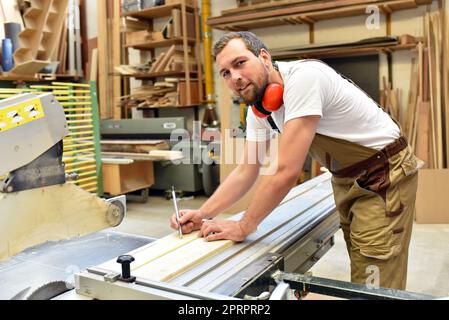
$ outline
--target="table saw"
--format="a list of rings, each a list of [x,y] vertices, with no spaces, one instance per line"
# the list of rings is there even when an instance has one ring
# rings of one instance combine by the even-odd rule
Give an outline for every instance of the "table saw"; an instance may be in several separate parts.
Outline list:
[[[4,164],[0,173],[9,172],[9,182],[29,170],[29,163],[33,164],[32,173],[37,174],[32,185],[22,184],[22,189],[10,182],[5,184],[0,195],[1,241],[2,248],[15,248],[5,253],[11,259],[0,264],[0,295],[5,289],[5,282],[11,288],[10,297],[17,299],[246,299],[251,300],[288,299],[292,289],[300,293],[309,292],[328,293],[346,298],[387,299],[429,299],[429,296],[387,289],[370,289],[360,285],[312,277],[307,272],[332,246],[335,232],[339,229],[339,219],[333,199],[330,174],[326,173],[291,190],[282,202],[242,244],[229,241],[206,242],[196,234],[184,235],[181,240],[175,232],[159,240],[133,239],[133,235],[119,235],[107,234],[106,239],[96,231],[120,222],[123,217],[118,210],[119,205],[108,203],[95,197],[93,202],[80,198],[75,199],[79,210],[74,210],[74,205],[64,206],[64,201],[71,202],[70,198],[60,196],[66,193],[58,189],[59,193],[52,189],[66,185],[63,176],[49,180],[40,174],[50,161],[56,168],[49,172],[62,174],[60,169],[61,157],[58,147],[65,132],[64,119],[51,95],[19,97],[0,104],[0,111],[7,110],[7,115],[12,115],[17,106],[30,106],[30,100],[36,107],[28,110],[41,110],[45,116],[30,122],[34,126],[8,124],[9,131],[0,131],[0,142],[13,162],[15,158],[11,154],[23,149],[23,144],[6,142],[17,141],[15,135],[21,134],[24,139],[24,130],[39,129],[38,133],[47,132],[39,141],[49,136],[47,131],[57,127],[59,131],[31,157],[25,158],[20,165]],[[26,196],[28,192],[53,195],[47,201],[59,203],[60,207],[49,218],[37,205]],[[42,260],[53,263],[47,270],[49,275],[31,284],[29,280],[40,275],[30,272],[25,276],[17,270],[38,270],[32,266],[42,264]],[[82,246],[93,238],[77,238],[88,229],[91,237],[100,241],[100,245]],[[73,277],[61,272],[68,266],[77,266],[80,270],[75,272]],[[73,231],[63,235],[51,232],[62,227]],[[30,242],[25,233],[34,234],[37,229],[39,237]],[[241,218],[242,213],[229,218],[236,221]],[[58,117],[58,121],[48,122],[53,116]],[[93,211],[98,218],[90,219]],[[31,267],[27,269],[22,263],[28,263]],[[23,208],[18,213],[15,206]],[[55,152],[48,155],[46,149]],[[9,202],[7,209],[2,205]],[[30,225],[29,220],[37,222]],[[29,248],[18,255],[24,248]],[[52,240],[60,241],[43,243]]]
[[[63,138],[69,134],[64,109],[52,94],[22,94],[0,101],[0,147],[1,151],[0,172],[0,205],[0,262],[12,257],[26,249],[48,241],[57,241],[85,235],[107,228],[119,225],[124,218],[126,207],[123,196],[107,200],[101,199],[68,181],[72,179],[77,179],[76,174],[65,174],[63,158]],[[73,146],[77,143],[83,144],[82,136]]]
[[[256,232],[252,234],[242,244],[223,241],[208,243],[194,234],[179,239],[175,233],[132,251],[121,257],[90,268],[75,275],[76,289],[70,294],[97,299],[235,299],[259,300],[292,298],[291,292],[295,291],[300,295],[309,292],[324,294],[342,298],[373,299],[431,299],[431,296],[383,288],[375,289],[360,285],[314,277],[306,272],[332,247],[335,233],[339,228],[339,218],[335,208],[330,180],[332,175],[326,173],[291,190],[280,205],[260,224]],[[242,214],[237,214],[229,219],[236,220],[240,219]]]

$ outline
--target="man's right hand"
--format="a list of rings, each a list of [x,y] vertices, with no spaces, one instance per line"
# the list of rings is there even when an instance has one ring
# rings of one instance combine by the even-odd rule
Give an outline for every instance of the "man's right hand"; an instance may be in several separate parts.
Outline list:
[[[205,215],[202,211],[198,210],[182,210],[179,212],[180,218],[180,222],[182,226],[182,234],[189,234],[194,231],[200,230],[202,225],[203,219],[207,219]],[[178,231],[178,225],[176,217],[176,214],[174,214],[171,219],[170,227]]]

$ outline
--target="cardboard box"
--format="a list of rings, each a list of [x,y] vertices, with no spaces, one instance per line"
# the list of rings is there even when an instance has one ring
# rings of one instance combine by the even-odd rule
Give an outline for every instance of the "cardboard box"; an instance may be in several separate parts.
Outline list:
[[[419,178],[416,205],[416,222],[424,224],[449,224],[449,175],[449,169],[423,169],[419,171]]]

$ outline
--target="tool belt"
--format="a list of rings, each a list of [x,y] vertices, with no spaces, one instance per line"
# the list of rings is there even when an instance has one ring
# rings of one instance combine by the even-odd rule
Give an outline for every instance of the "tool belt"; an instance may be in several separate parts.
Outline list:
[[[361,187],[377,193],[385,199],[386,189],[390,186],[389,171],[389,159],[403,150],[409,145],[405,137],[402,136],[372,156],[351,166],[332,172],[333,175],[338,178],[352,178],[357,177],[357,182]]]

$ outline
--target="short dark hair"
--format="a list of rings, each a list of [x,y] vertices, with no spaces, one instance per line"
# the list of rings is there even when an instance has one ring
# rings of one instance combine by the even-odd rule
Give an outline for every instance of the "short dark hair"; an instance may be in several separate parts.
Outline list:
[[[215,44],[213,50],[213,56],[216,60],[217,55],[221,52],[232,39],[241,39],[245,44],[247,49],[250,51],[257,57],[259,56],[261,50],[264,49],[268,51],[268,49],[264,43],[254,34],[250,32],[243,31],[241,32],[231,32],[227,33],[220,38]]]

